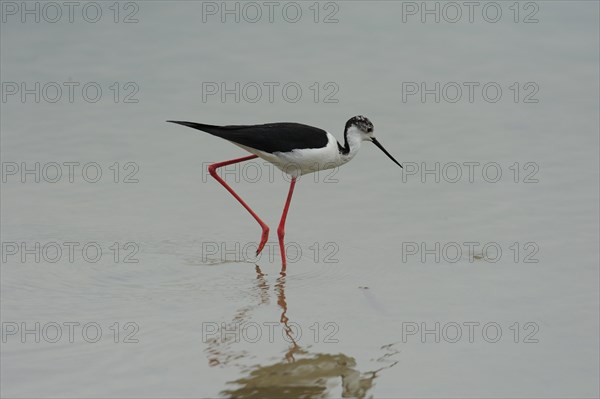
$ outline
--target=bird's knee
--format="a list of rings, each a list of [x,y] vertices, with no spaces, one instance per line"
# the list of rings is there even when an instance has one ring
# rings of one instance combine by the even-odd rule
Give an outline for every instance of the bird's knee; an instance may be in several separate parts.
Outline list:
[[[280,241],[284,239],[285,233],[284,229],[282,228],[278,228],[277,232],[278,236],[278,237]]]
[[[212,164],[208,166],[208,171],[211,176],[216,177],[217,173],[216,172],[217,168],[216,164]]]

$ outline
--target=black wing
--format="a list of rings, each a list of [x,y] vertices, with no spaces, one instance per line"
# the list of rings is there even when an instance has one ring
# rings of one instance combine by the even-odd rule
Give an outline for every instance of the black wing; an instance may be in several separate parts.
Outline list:
[[[314,127],[302,124],[294,123],[274,123],[258,125],[240,125],[218,126],[182,121],[166,121],[197,129],[233,142],[242,145],[258,150],[270,153],[279,152],[289,152],[295,149],[317,148],[321,148],[326,146],[328,142],[327,134],[324,130]]]

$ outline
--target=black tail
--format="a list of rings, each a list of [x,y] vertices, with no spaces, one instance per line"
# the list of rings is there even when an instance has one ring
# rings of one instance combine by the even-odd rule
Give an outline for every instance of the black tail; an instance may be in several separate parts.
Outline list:
[[[199,130],[203,131],[216,136],[222,137],[223,132],[227,131],[224,127],[212,125],[183,121],[178,121],[168,120],[167,122],[178,124]]]

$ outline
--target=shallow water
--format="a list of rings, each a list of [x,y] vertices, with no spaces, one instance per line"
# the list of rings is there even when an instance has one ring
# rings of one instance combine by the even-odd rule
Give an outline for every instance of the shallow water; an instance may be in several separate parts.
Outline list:
[[[337,23],[313,23],[311,3],[300,3],[304,17],[296,24],[277,17],[274,21],[223,23],[209,15],[202,23],[202,2],[156,2],[138,2],[137,23],[115,23],[107,5],[99,22],[22,23],[10,16],[1,25],[2,82],[97,82],[104,93],[94,104],[77,95],[73,102],[8,96],[1,104],[2,226],[1,309],[2,313],[1,394],[10,397],[598,397],[599,363],[598,65],[598,2],[536,2],[538,23],[516,23],[506,2],[500,22],[421,23],[418,14],[403,21],[403,2],[340,2],[320,10],[320,21],[336,9]],[[405,167],[402,171],[368,142],[357,157],[343,168],[299,179],[286,225],[289,265],[282,275],[275,232],[289,183],[284,176],[260,160],[226,170],[225,177],[271,227],[271,240],[259,258],[253,256],[261,228],[206,172],[206,164],[244,155],[240,149],[214,137],[163,122],[170,119],[226,124],[296,121],[322,127],[341,139],[345,120],[359,113],[372,119],[378,139]],[[497,82],[504,92],[500,101],[451,101],[410,96],[403,102],[403,82]],[[254,102],[212,95],[203,100],[202,83],[297,83],[304,93],[298,102],[286,101],[281,94]],[[19,173],[40,163],[40,178]],[[535,10],[521,2],[520,19]],[[59,164],[63,176],[52,184],[55,164]],[[135,10],[122,4],[120,18]],[[518,81],[519,101],[514,101],[513,83]],[[90,183],[98,169],[103,173],[98,182]],[[72,183],[67,162],[75,162]],[[126,94],[139,102],[124,103]],[[539,102],[523,102],[527,94]]]

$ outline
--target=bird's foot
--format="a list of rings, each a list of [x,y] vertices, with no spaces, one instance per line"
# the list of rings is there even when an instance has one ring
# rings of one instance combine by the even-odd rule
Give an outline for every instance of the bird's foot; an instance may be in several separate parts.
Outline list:
[[[263,226],[263,230],[261,238],[261,240],[256,251],[256,256],[258,256],[264,248],[268,240],[269,230],[270,229],[266,226]]]

